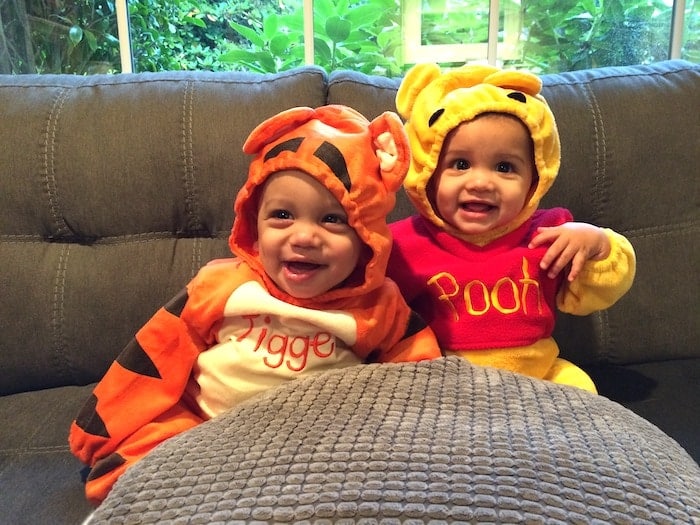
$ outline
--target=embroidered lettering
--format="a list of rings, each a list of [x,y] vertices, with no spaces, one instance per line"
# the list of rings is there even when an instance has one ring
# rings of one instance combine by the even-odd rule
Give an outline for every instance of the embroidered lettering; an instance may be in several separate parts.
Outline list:
[[[289,370],[296,372],[304,370],[308,362],[309,352],[320,358],[328,358],[335,352],[335,341],[332,335],[326,332],[318,332],[312,336],[306,335],[299,335],[293,336],[289,334],[275,332],[273,328],[265,325],[271,325],[271,317],[265,316],[262,320],[263,326],[256,326],[256,321],[261,315],[255,314],[240,316],[247,321],[247,326],[241,334],[235,339],[239,342],[247,338],[254,342],[253,352],[264,351],[263,363],[270,368],[278,368],[284,364]],[[259,330],[256,335],[255,330]]]
[[[522,298],[523,310],[526,315],[528,313],[527,304],[527,298],[528,292],[533,286],[533,290],[537,302],[538,312],[542,314],[542,295],[540,289],[540,283],[536,280],[530,277],[529,272],[529,263],[527,259],[523,257],[522,270],[523,277],[519,282],[523,285],[522,294]]]
[[[521,277],[515,279],[507,276],[499,279],[490,290],[488,284],[478,279],[472,280],[465,284],[461,294],[464,301],[464,311],[468,314],[474,316],[481,316],[493,309],[505,315],[514,314],[522,310],[523,314],[528,314],[528,301],[536,304],[538,313],[542,315],[542,295],[539,282],[530,276],[528,260],[523,256],[521,268]],[[458,321],[460,308],[454,299],[459,296],[460,286],[455,277],[448,272],[439,272],[427,281],[427,285],[436,289],[438,300],[443,303],[450,309],[454,321]]]
[[[445,302],[451,309],[453,313],[453,320],[458,322],[459,318],[457,310],[451,299],[453,297],[459,292],[459,287],[454,276],[447,272],[441,272],[430,278],[427,282],[428,287],[435,286],[439,289],[440,293],[438,299]],[[445,280],[449,281],[445,284],[452,290],[448,292],[441,282]]]
[[[482,282],[477,280],[473,280],[466,285],[464,291],[464,298],[467,312],[471,315],[478,316],[485,314],[490,307],[489,295],[487,286]],[[472,295],[471,291],[476,285],[480,288],[482,297],[481,308],[477,309],[474,305],[474,301],[472,299]]]

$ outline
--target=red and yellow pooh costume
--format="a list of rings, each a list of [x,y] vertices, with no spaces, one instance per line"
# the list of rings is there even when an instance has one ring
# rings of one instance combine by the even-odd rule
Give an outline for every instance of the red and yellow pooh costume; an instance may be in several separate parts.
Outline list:
[[[554,116],[541,93],[541,79],[529,73],[479,65],[467,66],[444,72],[435,64],[425,63],[414,66],[405,76],[396,96],[397,109],[404,119],[411,147],[412,160],[404,186],[418,214],[391,225],[394,243],[387,274],[399,284],[407,301],[432,327],[445,354],[462,356],[474,364],[501,368],[595,392],[595,385],[582,369],[559,357],[559,349],[552,336],[557,310],[577,315],[584,315],[609,307],[625,294],[633,282],[636,264],[634,251],[627,238],[609,229],[604,230],[612,249],[604,260],[588,260],[576,280],[566,282],[563,271],[553,280],[539,264],[548,246],[530,249],[528,245],[539,227],[557,226],[573,220],[571,213],[563,208],[538,209],[540,201],[554,183],[560,167],[560,141]],[[443,219],[434,205],[431,183],[446,138],[457,126],[488,113],[503,113],[517,118],[527,130],[531,138],[536,179],[523,208],[512,221],[499,228],[472,235],[466,235]]]
[[[163,441],[210,418],[267,389],[305,375],[370,361],[383,362],[411,361],[434,358],[441,355],[432,331],[406,304],[395,284],[384,277],[392,241],[386,220],[405,175],[410,159],[407,139],[398,115],[388,112],[371,121],[344,105],[317,108],[293,108],[265,121],[250,134],[243,149],[254,156],[247,181],[237,196],[234,208],[236,216],[228,244],[237,258],[213,261],[203,268],[174,299],[159,310],[140,330],[113,363],[70,428],[69,442],[72,452],[91,469],[86,484],[86,496],[96,504],[105,498],[117,478],[127,469]],[[256,252],[256,222],[259,191],[270,175],[283,170],[300,170],[320,181],[342,205],[365,248],[354,273],[340,285],[309,300],[286,295],[265,273]]]

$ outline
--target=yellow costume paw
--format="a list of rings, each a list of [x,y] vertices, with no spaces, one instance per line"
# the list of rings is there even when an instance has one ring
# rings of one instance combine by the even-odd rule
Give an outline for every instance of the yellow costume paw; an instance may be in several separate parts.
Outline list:
[[[594,383],[587,373],[577,366],[570,362],[561,358],[557,358],[545,377],[543,379],[556,383],[568,385],[577,387],[593,393],[597,394],[597,390]]]

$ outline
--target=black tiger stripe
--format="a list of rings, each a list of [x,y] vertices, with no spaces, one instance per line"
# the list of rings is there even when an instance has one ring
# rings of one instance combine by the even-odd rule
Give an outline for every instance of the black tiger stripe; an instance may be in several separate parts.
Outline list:
[[[419,314],[412,310],[402,339],[407,339],[413,336],[426,328],[427,324]]]
[[[75,420],[76,425],[87,433],[93,435],[106,438],[110,438],[110,434],[107,430],[104,422],[96,410],[96,406],[98,402],[97,396],[93,393],[83,406]]]
[[[113,453],[96,462],[87,477],[87,481],[91,481],[99,478],[127,462],[122,456],[117,453]]]
[[[141,375],[161,379],[160,373],[154,363],[134,337],[127,345],[117,357],[116,362],[126,369]]]
[[[176,317],[180,317],[180,316],[189,297],[188,293],[186,288],[184,288],[175,296],[165,305],[164,304],[164,309]]]
[[[268,161],[268,160],[277,156],[281,153],[285,151],[289,151],[296,152],[299,148],[301,144],[304,140],[304,137],[299,137],[297,138],[290,139],[275,146],[268,151],[264,157],[264,161]]]
[[[351,185],[352,185],[345,158],[342,152],[335,146],[328,142],[323,142],[314,153],[314,155],[325,163],[330,168],[333,173],[341,182],[347,191],[350,191]]]

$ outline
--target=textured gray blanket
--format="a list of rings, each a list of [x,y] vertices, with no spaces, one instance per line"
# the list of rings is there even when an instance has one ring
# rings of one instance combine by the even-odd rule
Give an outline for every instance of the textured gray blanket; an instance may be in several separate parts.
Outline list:
[[[128,524],[173,523],[620,523],[700,523],[700,468],[675,441],[625,408],[602,397],[493,369],[474,367],[456,357],[414,364],[359,366],[296,382],[268,393],[164,443],[122,476],[105,502],[96,510],[92,523]]]

